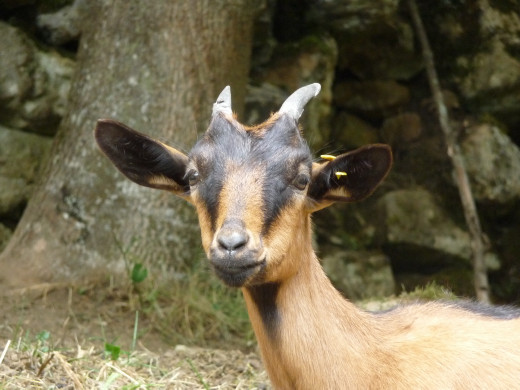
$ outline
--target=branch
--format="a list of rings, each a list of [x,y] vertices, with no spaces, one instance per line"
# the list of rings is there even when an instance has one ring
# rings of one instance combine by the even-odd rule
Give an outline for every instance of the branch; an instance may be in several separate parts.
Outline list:
[[[464,163],[463,157],[456,139],[455,133],[450,124],[449,115],[440,86],[439,80],[436,72],[433,54],[416,4],[415,0],[409,0],[408,3],[412,19],[416,29],[421,46],[427,74],[434,101],[437,108],[440,126],[444,134],[447,149],[447,153],[451,160],[467,225],[470,233],[471,247],[473,259],[474,277],[474,281],[477,299],[482,302],[489,303],[489,286],[486,267],[484,259],[484,246],[482,238],[482,230]]]

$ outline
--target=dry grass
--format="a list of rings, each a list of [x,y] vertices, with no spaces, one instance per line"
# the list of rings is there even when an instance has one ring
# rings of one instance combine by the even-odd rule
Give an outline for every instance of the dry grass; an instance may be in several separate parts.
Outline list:
[[[4,344],[0,369],[0,389],[135,389],[269,389],[268,379],[256,354],[245,354],[239,351],[211,350],[179,346],[163,354],[158,354],[145,350],[122,355],[115,361],[110,359],[105,353],[92,347],[84,349],[78,345],[75,350],[61,351],[44,351],[35,346],[24,345],[22,340]]]
[[[195,278],[165,291],[157,292],[152,286],[140,285],[140,290],[99,285],[82,288],[75,286],[44,286],[0,298],[0,389],[247,389],[270,389],[268,378],[257,355],[242,300],[237,291],[222,288],[215,283]],[[206,348],[188,347],[183,344],[204,346]]]

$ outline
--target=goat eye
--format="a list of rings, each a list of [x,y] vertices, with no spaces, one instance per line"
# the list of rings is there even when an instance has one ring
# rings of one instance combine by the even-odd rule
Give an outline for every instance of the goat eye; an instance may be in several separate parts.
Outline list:
[[[306,188],[310,181],[310,177],[306,174],[305,173],[301,173],[297,175],[293,181],[293,186],[300,190],[302,190]]]
[[[194,169],[193,169],[189,171],[188,170],[187,175],[186,174],[190,186],[193,186],[197,184],[200,180],[200,175],[198,171]]]

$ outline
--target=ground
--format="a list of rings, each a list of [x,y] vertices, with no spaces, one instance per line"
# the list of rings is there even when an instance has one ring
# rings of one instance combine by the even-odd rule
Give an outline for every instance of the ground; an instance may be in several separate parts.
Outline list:
[[[136,311],[129,308],[128,296],[123,296],[116,290],[93,288],[83,291],[65,286],[42,285],[2,297],[0,319],[0,389],[122,389],[160,388],[170,389],[270,389],[269,381],[254,347],[249,351],[225,348],[211,349],[180,345],[169,345],[145,316],[136,316]]]

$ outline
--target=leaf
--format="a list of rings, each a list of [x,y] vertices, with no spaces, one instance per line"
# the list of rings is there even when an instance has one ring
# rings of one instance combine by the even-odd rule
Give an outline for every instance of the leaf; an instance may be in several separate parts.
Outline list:
[[[133,283],[139,283],[145,280],[148,275],[148,271],[146,267],[145,267],[140,263],[135,263],[133,267],[131,274],[131,278]]]
[[[116,360],[118,359],[120,354],[121,350],[119,346],[107,343],[105,343],[105,353],[109,355],[110,355],[111,359],[115,361]]]
[[[42,343],[47,342],[50,337],[50,332],[48,331],[41,331],[41,332],[37,334],[36,339]]]

